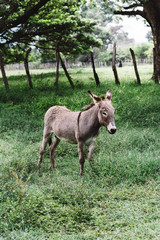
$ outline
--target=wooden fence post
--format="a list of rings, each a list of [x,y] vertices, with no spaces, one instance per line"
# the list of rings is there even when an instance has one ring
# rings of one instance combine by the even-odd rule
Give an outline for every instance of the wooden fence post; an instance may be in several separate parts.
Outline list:
[[[61,64],[63,69],[70,84],[72,88],[73,89],[74,89],[74,85],[70,76],[65,65],[61,56],[60,52],[58,52],[59,60],[60,58]]]
[[[58,87],[59,73],[59,54],[57,49],[56,51],[56,79],[54,85],[54,86]]]
[[[130,50],[133,62],[134,67],[137,80],[137,82],[140,86],[141,84],[141,83],[138,71],[136,60],[134,52],[130,47]]]
[[[115,42],[113,46],[113,50],[112,65],[112,69],[114,73],[115,78],[115,82],[118,86],[120,83],[118,76],[117,70],[116,67],[116,62],[115,64],[116,60],[116,44]]]
[[[24,64],[27,76],[29,85],[30,88],[33,89],[33,86],[30,73],[29,71],[29,67],[28,60],[30,51],[31,53],[31,48],[30,48],[26,51],[26,55],[24,60]]]
[[[96,72],[95,67],[94,59],[93,52],[90,52],[91,59],[92,67],[94,75],[95,81],[96,81],[96,85],[99,86],[100,84],[99,78]]]

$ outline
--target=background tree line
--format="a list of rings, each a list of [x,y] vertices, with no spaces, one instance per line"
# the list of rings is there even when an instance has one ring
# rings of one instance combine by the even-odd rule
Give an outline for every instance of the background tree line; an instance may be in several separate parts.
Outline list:
[[[120,60],[124,61],[131,60],[131,55],[129,51],[130,46],[134,51],[136,55],[137,59],[144,61],[147,59],[151,59],[152,62],[153,54],[153,44],[151,43],[144,43],[136,44],[136,45],[132,43],[133,44],[117,46],[117,61]],[[37,62],[37,66],[41,64],[42,63],[56,63],[56,59],[54,53],[50,51],[46,52],[47,51],[39,51],[39,49],[33,49],[30,55],[30,61],[33,62]],[[96,62],[100,62],[105,63],[107,64],[104,64],[110,66],[112,59],[113,50],[111,46],[103,52],[100,48],[94,48],[94,58]],[[72,57],[68,56],[67,55],[66,59],[68,62],[75,63],[81,62],[85,64],[90,62],[90,56],[86,54],[80,54],[77,56]]]

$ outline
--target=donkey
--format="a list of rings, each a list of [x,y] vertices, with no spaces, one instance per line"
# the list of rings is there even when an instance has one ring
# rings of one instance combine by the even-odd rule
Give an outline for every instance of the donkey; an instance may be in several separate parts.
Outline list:
[[[68,110],[65,106],[54,106],[48,109],[45,115],[44,122],[43,140],[40,149],[40,158],[38,163],[38,167],[40,168],[43,154],[45,150],[47,143],[49,143],[49,147],[51,166],[56,171],[55,165],[54,156],[56,148],[61,140],[65,140],[66,141],[74,144],[78,144],[78,148],[80,168],[80,172],[81,176],[83,173],[84,161],[85,163],[84,151],[83,149],[85,144],[89,146],[88,151],[88,157],[90,164],[93,156],[94,147],[96,139],[99,133],[100,126],[105,126],[110,134],[114,134],[116,131],[116,126],[114,120],[114,109],[111,103],[111,91],[108,89],[105,97],[98,97],[90,91],[87,91],[93,100],[91,104],[87,106],[85,110],[79,111],[72,111]],[[54,133],[54,138],[52,143],[51,136]]]

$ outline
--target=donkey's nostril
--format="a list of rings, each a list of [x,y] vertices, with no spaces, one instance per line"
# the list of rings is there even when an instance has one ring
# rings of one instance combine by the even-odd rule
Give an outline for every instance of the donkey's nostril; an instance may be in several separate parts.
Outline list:
[[[110,130],[110,133],[113,134],[116,132],[116,128],[114,128]]]

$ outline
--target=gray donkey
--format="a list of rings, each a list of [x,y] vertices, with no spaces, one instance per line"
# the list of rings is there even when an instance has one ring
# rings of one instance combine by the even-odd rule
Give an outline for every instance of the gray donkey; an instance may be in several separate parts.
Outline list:
[[[116,131],[116,127],[114,121],[114,109],[111,103],[111,93],[109,89],[108,89],[105,97],[98,97],[90,91],[88,92],[93,100],[91,104],[87,106],[85,110],[79,111],[69,111],[66,107],[62,106],[54,106],[48,109],[45,115],[44,121],[44,125],[43,140],[40,149],[40,159],[38,163],[38,167],[40,168],[43,154],[45,150],[48,141],[50,146],[49,148],[51,165],[55,171],[56,170],[55,165],[54,158],[54,154],[56,149],[61,139],[66,141],[74,144],[78,144],[78,148],[80,168],[80,172],[81,176],[83,173],[84,161],[85,163],[84,151],[83,149],[85,144],[89,146],[88,151],[88,158],[91,165],[91,163],[96,138],[98,136],[100,127],[105,126],[109,133],[114,134]],[[54,134],[53,143],[51,140],[51,135]]]

